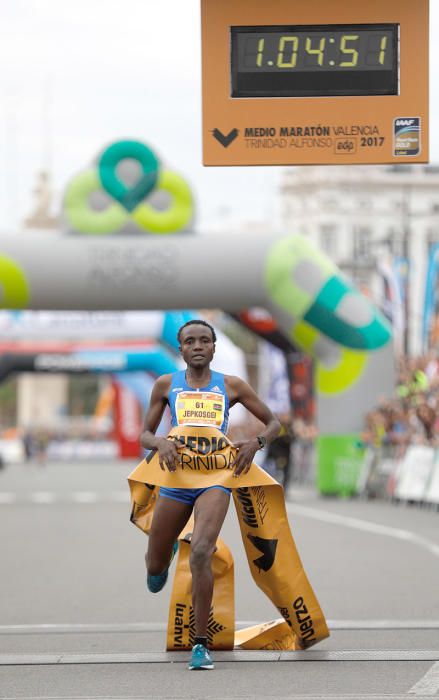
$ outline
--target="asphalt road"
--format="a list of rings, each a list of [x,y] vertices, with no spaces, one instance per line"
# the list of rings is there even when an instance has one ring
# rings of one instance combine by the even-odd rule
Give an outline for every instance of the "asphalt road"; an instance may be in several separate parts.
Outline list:
[[[215,653],[216,669],[211,673],[194,674],[186,671],[187,653],[168,654],[164,651],[170,584],[158,597],[145,592],[144,535],[130,524],[128,490],[125,479],[134,464],[123,462],[108,464],[13,465],[0,472],[0,698],[201,698],[205,699],[282,698],[427,698],[439,693],[439,512],[411,506],[353,500],[321,499],[310,489],[289,491],[288,509],[291,527],[308,576],[330,623],[331,638],[304,653],[252,652]],[[253,583],[250,577],[232,506],[222,533],[235,558],[236,619],[238,625],[277,618],[278,613]]]

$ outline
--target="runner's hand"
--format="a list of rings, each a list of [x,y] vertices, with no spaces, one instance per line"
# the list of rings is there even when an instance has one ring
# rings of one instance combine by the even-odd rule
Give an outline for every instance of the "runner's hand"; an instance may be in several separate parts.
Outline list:
[[[169,472],[176,472],[176,461],[178,460],[179,456],[177,449],[174,442],[165,438],[162,438],[157,448],[160,466],[164,472],[166,467]]]
[[[237,441],[233,444],[237,450],[237,453],[235,459],[231,465],[231,467],[235,467],[234,473],[234,477],[238,477],[242,474],[246,474],[250,470],[255,454],[259,448],[259,444],[256,438],[242,441]]]

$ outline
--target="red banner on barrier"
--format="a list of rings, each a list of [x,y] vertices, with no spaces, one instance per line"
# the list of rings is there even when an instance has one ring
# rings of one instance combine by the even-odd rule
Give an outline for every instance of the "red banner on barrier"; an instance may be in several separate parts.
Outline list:
[[[140,454],[140,448],[139,437],[141,430],[141,415],[139,403],[134,394],[127,388],[117,382],[114,382],[115,399],[114,404],[115,435],[119,448],[119,458],[138,458]]]

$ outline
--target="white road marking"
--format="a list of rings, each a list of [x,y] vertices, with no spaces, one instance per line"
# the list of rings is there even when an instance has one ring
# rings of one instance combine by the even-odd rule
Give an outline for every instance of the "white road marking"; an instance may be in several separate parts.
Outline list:
[[[17,494],[13,493],[4,492],[0,493],[0,504],[11,504],[16,502],[17,498]]]
[[[98,494],[95,492],[76,492],[71,494],[72,500],[77,503],[84,504],[92,504],[98,502]]]
[[[439,690],[439,662],[436,662],[429,670],[409,691],[409,693],[418,696],[434,696]]]
[[[439,545],[410,531],[391,527],[347,516],[340,515],[306,506],[294,504],[287,504],[287,513],[300,515],[324,522],[351,528],[375,534],[387,536],[417,545],[435,556],[439,557]]]
[[[59,503],[69,503],[94,504],[99,502],[108,503],[124,503],[129,504],[130,498],[128,490],[123,491],[103,492],[82,491],[78,492],[58,492],[54,491],[18,493],[19,492],[0,492],[0,505],[27,504],[40,504],[51,505]]]
[[[407,694],[390,695],[388,694],[366,694],[354,695],[353,693],[345,694],[330,695],[325,693],[324,695],[296,695],[280,696],[276,695],[276,700],[380,700],[407,700]],[[123,695],[113,696],[107,695],[103,696],[79,695],[68,695],[69,700],[159,700],[157,695],[151,696],[143,694],[140,696],[129,696]],[[4,696],[1,700],[66,700],[66,696],[34,696]],[[207,691],[203,691],[203,700],[224,700],[227,696],[227,700],[248,700],[248,695],[233,696],[217,695],[219,694],[212,695]],[[167,696],[162,700],[182,700],[182,696]],[[431,696],[417,696],[417,700],[430,700]],[[256,697],[261,698],[266,696],[259,695]]]
[[[255,651],[236,650],[227,652],[215,652],[215,662],[270,662],[274,661],[285,662],[356,662],[439,661],[439,650],[356,650],[334,651],[305,651],[287,652],[259,650]],[[116,664],[149,663],[188,663],[185,655],[178,651],[176,652],[109,653],[76,654],[72,653],[22,654],[0,654],[0,666],[55,665]]]
[[[0,635],[21,634],[71,634],[94,633],[130,633],[163,632],[168,628],[166,622],[159,622],[157,623],[108,623],[92,624],[88,623],[64,624],[60,623],[56,624],[28,624],[6,625],[0,626]]]
[[[111,492],[108,497],[108,499],[114,502],[117,502],[130,503],[130,494],[128,488],[127,490],[121,491]]]
[[[60,623],[0,625],[0,635],[29,634],[39,635],[44,634],[122,633],[145,633],[162,632],[167,630],[167,622],[153,622],[149,623]],[[439,620],[434,621],[412,620],[405,621],[393,620],[326,620],[330,630],[373,630],[377,631],[392,630],[432,630],[439,629]],[[235,626],[240,629],[264,623],[260,620],[244,621],[238,620]]]
[[[433,629],[439,629],[439,620],[364,620],[328,620],[328,626],[334,630],[411,630],[418,629],[422,630]]]
[[[50,504],[54,503],[57,495],[53,492],[34,492],[31,499],[33,503],[45,505],[46,504]]]

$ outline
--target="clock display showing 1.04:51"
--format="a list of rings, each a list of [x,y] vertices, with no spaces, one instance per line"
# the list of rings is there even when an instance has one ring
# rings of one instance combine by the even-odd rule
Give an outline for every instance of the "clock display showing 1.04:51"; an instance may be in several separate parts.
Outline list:
[[[399,26],[395,24],[374,25],[264,26],[231,27],[231,53],[232,97],[290,97],[313,96],[374,95],[398,94],[399,80]]]

